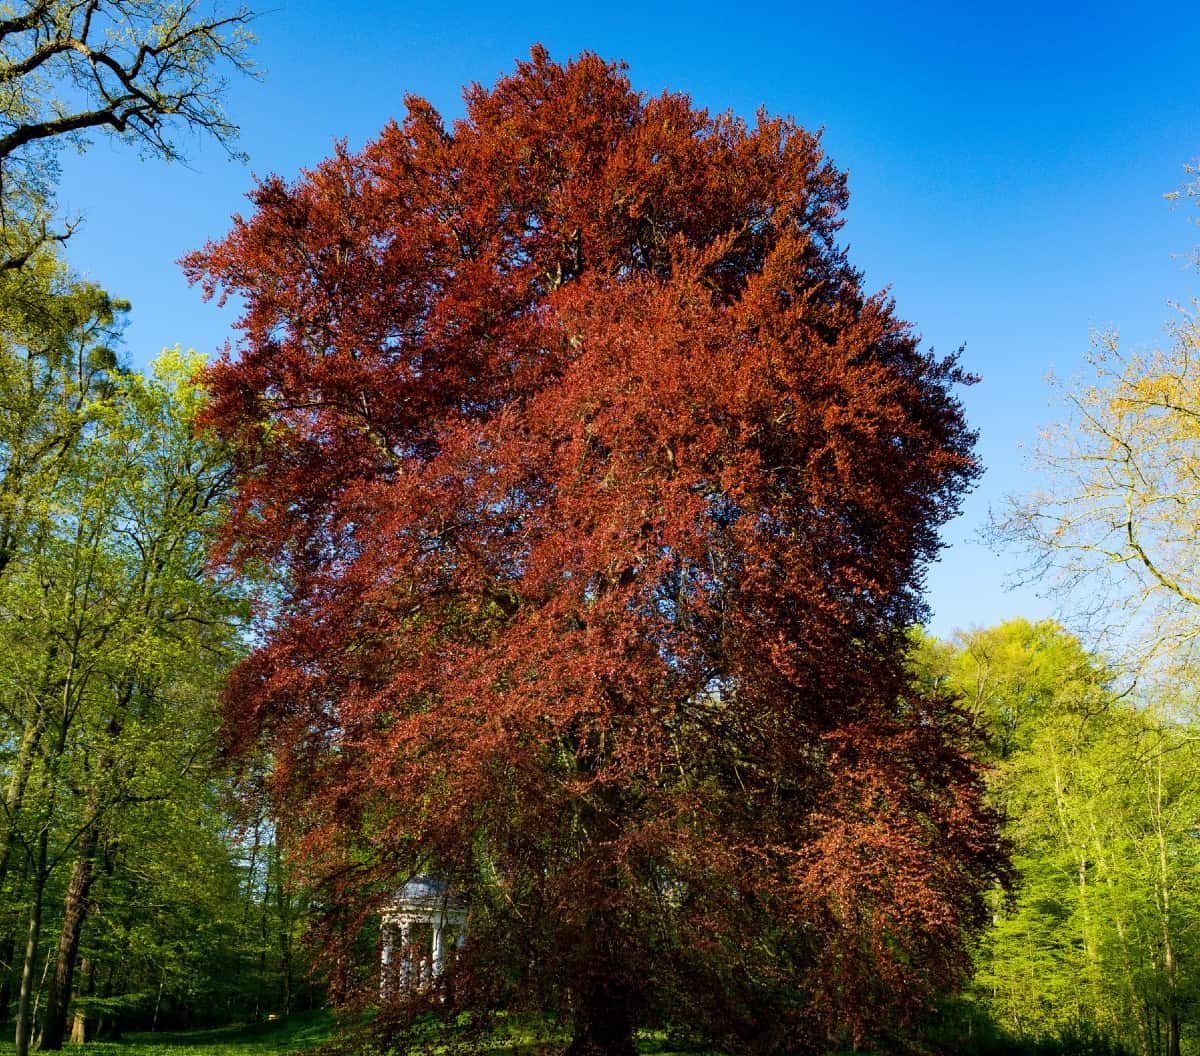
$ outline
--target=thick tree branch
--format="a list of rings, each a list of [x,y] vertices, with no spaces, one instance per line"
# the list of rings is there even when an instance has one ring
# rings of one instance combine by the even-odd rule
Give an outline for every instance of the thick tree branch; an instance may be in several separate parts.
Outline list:
[[[158,2],[132,5],[116,0],[38,0],[0,23],[0,84],[5,96],[0,112],[0,230],[6,244],[0,251],[0,272],[23,268],[49,242],[62,240],[37,231],[37,222],[52,210],[52,172],[43,153],[95,130],[139,140],[145,153],[171,159],[182,156],[174,135],[181,130],[207,133],[230,152],[239,130],[222,109],[226,83],[222,67],[253,74],[246,52],[253,13],[241,6],[226,14],[190,0],[176,6]]]

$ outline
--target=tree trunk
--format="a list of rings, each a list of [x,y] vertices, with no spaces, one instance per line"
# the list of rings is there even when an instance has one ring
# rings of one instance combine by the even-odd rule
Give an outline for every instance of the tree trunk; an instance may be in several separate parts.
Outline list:
[[[33,1021],[32,1008],[35,969],[41,929],[48,850],[48,828],[43,828],[39,844],[39,860],[34,868],[30,896],[29,923],[25,954],[22,968],[15,1033],[16,1056],[28,1056]]]
[[[284,854],[278,829],[276,831],[273,849],[276,871],[276,899],[277,919],[276,923],[279,954],[280,991],[279,1009],[282,1014],[288,1015],[292,1012],[293,989],[293,971],[291,937],[291,920],[292,894],[286,881],[284,866]]]
[[[101,997],[106,998],[111,997],[114,988],[115,962],[110,961],[106,975],[105,981],[101,988]],[[97,1018],[95,1030],[95,1036],[98,1037],[102,1035],[108,1024],[105,1014],[102,1012]]]
[[[39,706],[33,722],[26,728],[5,796],[3,836],[0,840],[0,896],[4,893],[17,840],[17,820],[23,809],[25,792],[32,773],[37,750],[47,727],[47,711]],[[19,918],[15,911],[11,916],[5,915],[4,931],[0,936],[0,965],[4,966],[0,973],[0,1015],[6,1018],[12,994],[13,960],[17,949]],[[57,647],[52,645],[49,650],[42,679],[42,689],[48,684],[50,679],[50,667],[57,654]]]
[[[157,990],[151,1025],[151,1032],[157,1032],[158,1028],[158,1023],[163,993],[165,986],[166,966],[164,964],[160,972],[160,981]]]
[[[73,1020],[70,1040],[72,1044],[81,1045],[87,1041],[89,1033],[86,1015],[83,1009],[77,1006]],[[86,957],[80,964],[80,971],[84,981],[83,988],[81,992],[82,996],[89,997],[93,994],[95,982],[95,961]]]
[[[1173,878],[1168,843],[1167,827],[1164,818],[1164,792],[1163,758],[1165,749],[1160,745],[1155,762],[1154,783],[1151,789],[1151,801],[1158,854],[1158,870],[1156,900],[1159,912],[1163,959],[1165,1002],[1164,1016],[1167,1030],[1167,1056],[1180,1056],[1180,1018],[1178,1012],[1178,979],[1174,943],[1173,908],[1171,896]]]
[[[602,979],[591,979],[573,995],[573,1038],[565,1056],[635,1056],[633,1020],[630,996],[627,990],[618,983],[610,983]]]
[[[17,944],[17,931],[20,919],[20,912],[14,908],[3,915],[3,928],[0,932],[0,1015],[7,1021],[16,987],[15,982],[18,977],[18,967],[16,962]],[[26,901],[24,889],[27,880],[28,860],[22,855],[22,865],[15,878],[10,877],[10,886],[6,889],[0,889],[0,897],[7,897],[11,904],[22,904]],[[18,891],[22,897],[16,898]]]
[[[259,969],[256,992],[254,1019],[258,1021],[265,1019],[267,1012],[263,1005],[267,999],[267,972],[269,944],[269,913],[271,902],[272,862],[269,852],[266,857],[266,870],[259,923]]]
[[[81,935],[89,906],[89,896],[94,877],[94,860],[98,839],[97,828],[93,825],[86,830],[80,840],[79,855],[74,867],[65,900],[64,915],[54,972],[50,982],[43,1028],[38,1048],[45,1051],[60,1051],[65,1039],[69,1006]]]

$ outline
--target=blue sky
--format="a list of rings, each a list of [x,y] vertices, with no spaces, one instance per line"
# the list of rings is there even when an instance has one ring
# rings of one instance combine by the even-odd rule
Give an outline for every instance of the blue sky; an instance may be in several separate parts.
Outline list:
[[[251,162],[235,164],[209,145],[196,143],[187,166],[142,161],[127,149],[105,143],[64,159],[63,204],[87,220],[68,250],[76,269],[134,303],[127,345],[136,364],[175,342],[212,352],[228,337],[232,313],[202,303],[174,263],[183,253],[224,232],[256,175],[293,175],[327,155],[335,138],[359,146],[402,110],[406,91],[426,96],[450,118],[460,113],[462,84],[493,81],[540,40],[560,60],[585,49],[628,62],[634,85],[648,92],[685,89],[699,106],[751,115],[759,104],[825,130],[825,149],[849,173],[852,198],[844,237],[870,288],[890,287],[902,315],[941,353],[966,345],[964,363],[984,380],[963,395],[988,474],[946,535],[947,549],[928,577],[935,633],[1054,610],[1034,589],[1005,590],[1017,557],[991,554],[976,538],[990,508],[1026,486],[1020,450],[1055,413],[1044,375],[1078,373],[1093,330],[1117,328],[1130,346],[1152,345],[1173,313],[1168,304],[1200,293],[1200,278],[1178,259],[1200,241],[1199,210],[1168,206],[1162,196],[1182,181],[1184,163],[1200,155],[1200,78],[1195,74],[1200,22],[1191,4],[710,4],[572,5],[276,0],[256,24],[262,80],[233,83],[228,104]]]

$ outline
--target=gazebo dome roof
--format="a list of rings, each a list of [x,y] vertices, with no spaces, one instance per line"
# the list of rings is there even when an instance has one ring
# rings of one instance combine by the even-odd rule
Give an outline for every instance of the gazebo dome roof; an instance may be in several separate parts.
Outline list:
[[[467,909],[466,899],[462,892],[457,891],[444,880],[428,875],[419,875],[411,878],[398,892],[391,904],[384,911],[385,918],[394,919],[405,917],[415,920],[447,920],[455,922],[465,920]]]
[[[411,899],[415,900],[436,899],[444,898],[447,892],[447,885],[444,881],[425,875],[414,877],[405,884],[400,893],[400,898],[406,900]]]

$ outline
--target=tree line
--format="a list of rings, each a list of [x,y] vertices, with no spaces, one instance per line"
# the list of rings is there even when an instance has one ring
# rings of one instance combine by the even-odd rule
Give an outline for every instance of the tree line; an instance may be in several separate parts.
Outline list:
[[[195,431],[197,358],[165,352],[146,376],[121,369],[109,345],[121,306],[93,287],[72,283],[59,273],[37,302],[37,329],[21,330],[28,319],[13,320],[6,333],[1,387],[5,562],[0,578],[0,635],[6,656],[2,689],[4,803],[0,842],[1,1000],[15,1017],[19,1048],[60,1049],[65,1037],[208,1015],[237,1015],[258,1004],[288,1004],[292,975],[287,963],[296,923],[274,833],[261,822],[243,835],[217,741],[219,685],[243,646],[245,600],[241,586],[214,577],[206,567],[211,525],[227,493],[229,467],[222,451]],[[275,985],[281,994],[248,994]]]
[[[992,921],[974,946],[972,978],[962,1003],[946,1014],[958,1030],[1014,1039],[1038,1040],[1065,1050],[1172,1056],[1196,1050],[1195,1013],[1200,1000],[1200,732],[1190,680],[1160,679],[1151,684],[1131,684],[1127,670],[1085,649],[1078,638],[1057,623],[1017,621],[960,634],[952,643],[920,638],[912,656],[920,676],[952,690],[988,732],[989,793],[1004,812],[1017,883],[1010,892],[994,892]]]
[[[62,216],[55,208],[56,154],[65,146],[84,148],[89,131],[127,142],[151,156],[177,159],[179,133],[204,133],[232,150],[237,128],[222,109],[226,71],[248,71],[249,10],[122,0],[29,0],[0,10],[0,670],[0,1015],[14,1024],[17,1056],[123,1030],[262,1014],[312,999],[297,969],[295,948],[305,905],[290,883],[279,834],[270,819],[235,804],[233,770],[220,758],[218,698],[227,670],[246,651],[247,586],[209,565],[213,526],[227,504],[232,470],[223,446],[197,428],[200,356],[167,349],[144,374],[130,369],[120,339],[129,304],[71,273],[68,240],[79,218]]]

